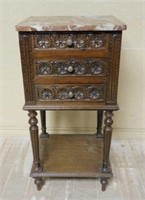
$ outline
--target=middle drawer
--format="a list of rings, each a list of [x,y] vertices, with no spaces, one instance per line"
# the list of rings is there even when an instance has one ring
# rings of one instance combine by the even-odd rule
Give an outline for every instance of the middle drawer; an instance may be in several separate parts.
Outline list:
[[[87,75],[102,76],[106,76],[106,74],[108,63],[107,58],[96,58],[80,59],[73,58],[69,59],[35,59],[34,62],[35,75],[38,76],[82,76]]]

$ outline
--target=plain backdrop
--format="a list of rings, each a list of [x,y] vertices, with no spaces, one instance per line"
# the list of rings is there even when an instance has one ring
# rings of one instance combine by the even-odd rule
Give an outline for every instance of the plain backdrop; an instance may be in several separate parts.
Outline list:
[[[119,83],[118,101],[121,111],[115,112],[114,121],[114,134],[122,137],[145,136],[145,1],[143,0],[88,0],[29,0],[1,0],[1,8],[0,15],[1,26],[0,30],[1,36],[0,48],[1,52],[0,65],[0,70],[1,76],[0,80],[1,84],[1,93],[0,97],[1,129],[3,133],[12,133],[20,134],[22,133],[27,134],[28,126],[27,120],[28,122],[27,112],[22,110],[24,103],[23,85],[21,69],[20,55],[19,50],[18,35],[15,29],[15,25],[26,18],[30,16],[73,15],[114,15],[127,24],[127,30],[123,32]],[[92,133],[95,131],[96,123],[96,112],[92,111],[93,112],[80,111],[72,112],[64,111],[56,112],[47,112],[47,126],[50,133],[63,132],[72,133],[76,131],[80,133],[88,132]]]

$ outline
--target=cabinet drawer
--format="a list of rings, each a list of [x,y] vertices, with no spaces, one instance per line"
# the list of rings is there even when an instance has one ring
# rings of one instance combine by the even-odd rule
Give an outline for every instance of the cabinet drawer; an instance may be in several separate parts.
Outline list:
[[[108,34],[103,32],[87,32],[89,33],[83,32],[62,32],[44,32],[40,33],[37,33],[33,35],[33,48],[36,49],[44,50],[47,49],[100,49],[107,49],[108,47]]]
[[[105,100],[105,96],[106,90],[105,84],[90,84],[92,85],[86,84],[75,85],[71,84],[67,85],[58,84],[56,85],[36,85],[36,94],[37,101],[103,101]]]
[[[46,59],[42,60],[36,59],[34,62],[35,74],[38,76],[43,76],[41,77],[48,76],[84,76],[88,75],[101,76],[106,76],[106,69],[108,65],[107,60],[106,58],[95,59],[91,58],[85,59],[78,59],[72,58],[74,59]]]

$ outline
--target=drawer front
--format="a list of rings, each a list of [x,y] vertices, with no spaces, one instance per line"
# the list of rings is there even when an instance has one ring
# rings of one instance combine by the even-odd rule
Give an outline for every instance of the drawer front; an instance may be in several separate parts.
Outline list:
[[[107,64],[107,59],[91,59],[93,58],[87,59],[78,59],[72,58],[74,59],[64,59],[66,60],[60,59],[46,59],[42,60],[36,59],[34,62],[35,74],[38,76],[80,76],[88,75],[101,76],[106,76],[106,69],[108,65]]]
[[[50,32],[46,33],[38,33],[34,34],[32,39],[33,41],[33,48],[36,49],[44,50],[45,49],[100,49],[107,49],[108,47],[108,36],[106,33],[102,33],[96,32],[97,33],[91,32],[86,33],[78,32],[64,33],[56,32]]]
[[[55,106],[57,106],[58,101],[62,102],[62,103],[66,101],[65,105],[69,103],[68,107],[71,106],[71,101],[77,101],[80,105],[84,100],[89,107],[89,103],[97,105],[101,101],[108,105],[112,105],[116,104],[117,100],[118,77],[119,69],[119,61],[121,42],[121,32],[103,32],[85,33],[79,32],[61,33],[47,32],[42,33],[40,32],[36,33],[36,32],[29,33],[23,32],[25,33],[19,33],[21,53],[24,85],[25,94],[25,98],[26,104],[30,102],[46,102],[47,106],[49,102],[54,102]],[[66,36],[74,35],[78,36],[84,35],[85,44],[85,48],[76,46],[76,45],[71,47],[67,47],[65,41],[65,46],[61,47],[54,42],[53,35]],[[87,41],[92,37],[91,34],[95,37],[96,35],[102,39],[104,45],[95,46],[91,46],[87,44],[94,44]],[[93,94],[96,94],[98,90],[100,95],[94,95],[94,97],[89,93],[91,86],[95,86],[102,89],[94,90]],[[78,97],[77,98],[75,87],[79,87],[83,88]],[[75,91],[75,95],[73,92],[72,98],[68,98],[69,91]],[[60,94],[60,88],[65,88],[64,95]],[[44,36],[51,37],[47,46],[47,41]],[[44,44],[40,42],[40,38],[44,40]],[[47,94],[51,90],[51,95]],[[87,64],[89,59],[91,63]],[[76,67],[76,61],[79,68]],[[45,88],[46,90],[46,98],[45,95]],[[72,68],[73,66],[73,70],[71,73]],[[90,35],[88,38],[88,34]]]
[[[87,85],[89,84],[71,85],[73,84],[67,85],[58,84],[56,85],[48,85],[50,86],[44,85],[37,85],[36,88],[37,97],[37,101],[77,101],[104,101],[105,99],[106,88],[104,84],[97,84]]]

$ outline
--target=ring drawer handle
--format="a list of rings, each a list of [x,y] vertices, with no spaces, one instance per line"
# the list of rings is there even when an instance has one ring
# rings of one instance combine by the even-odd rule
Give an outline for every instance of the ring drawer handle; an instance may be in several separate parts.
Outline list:
[[[74,96],[73,91],[72,93],[71,90],[68,94],[68,96],[71,100]]]
[[[66,43],[68,47],[71,47],[73,43],[72,39],[69,38]]]

